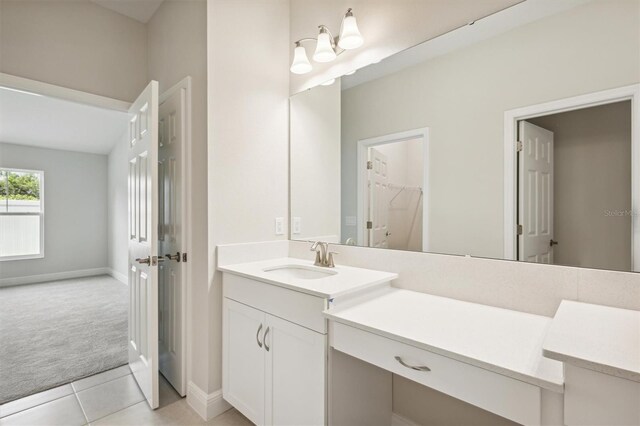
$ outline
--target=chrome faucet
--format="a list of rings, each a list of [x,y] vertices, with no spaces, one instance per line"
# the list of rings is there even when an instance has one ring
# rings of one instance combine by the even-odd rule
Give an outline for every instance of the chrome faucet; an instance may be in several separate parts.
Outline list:
[[[310,251],[316,251],[316,258],[314,264],[315,266],[328,267],[335,267],[333,255],[339,253],[335,252],[329,251],[329,243],[317,241],[312,244]]]

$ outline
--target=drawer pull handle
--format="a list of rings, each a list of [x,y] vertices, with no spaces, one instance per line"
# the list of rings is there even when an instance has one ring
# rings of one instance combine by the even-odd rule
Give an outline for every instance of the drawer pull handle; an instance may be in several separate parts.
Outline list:
[[[432,370],[429,367],[425,366],[413,366],[408,364],[404,362],[400,356],[395,356],[395,358],[399,363],[405,367],[418,371],[425,371],[427,372]]]
[[[261,329],[262,331],[263,326],[261,323],[257,331],[256,336],[256,340],[259,347],[262,348],[263,346],[262,342],[260,340],[259,336]]]

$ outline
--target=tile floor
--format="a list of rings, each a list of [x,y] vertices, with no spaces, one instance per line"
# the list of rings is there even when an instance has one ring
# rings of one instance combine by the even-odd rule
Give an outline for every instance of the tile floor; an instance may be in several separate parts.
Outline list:
[[[201,425],[228,426],[253,426],[251,422],[234,409],[230,410],[207,422],[201,419],[187,404],[162,376],[160,376],[160,408],[151,410],[126,365],[87,378],[14,401],[0,405],[0,426],[26,425],[31,426],[47,426],[114,425]]]

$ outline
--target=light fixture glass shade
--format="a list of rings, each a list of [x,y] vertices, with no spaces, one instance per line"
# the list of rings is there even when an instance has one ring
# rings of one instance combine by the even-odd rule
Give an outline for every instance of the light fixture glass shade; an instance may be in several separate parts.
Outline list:
[[[317,44],[315,52],[313,56],[314,61],[319,62],[330,62],[334,60],[337,56],[332,46],[331,36],[327,33],[325,29],[321,29],[317,40]]]
[[[309,72],[312,70],[312,66],[309,61],[304,47],[300,45],[297,45],[294,50],[294,56],[290,71],[295,74],[304,74]]]
[[[363,38],[359,31],[356,20],[351,11],[348,11],[343,20],[340,34],[338,43],[339,47],[346,50],[353,49],[360,47],[363,43]]]

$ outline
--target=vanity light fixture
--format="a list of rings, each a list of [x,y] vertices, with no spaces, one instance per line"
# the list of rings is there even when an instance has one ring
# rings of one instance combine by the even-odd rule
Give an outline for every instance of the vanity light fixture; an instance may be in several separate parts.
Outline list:
[[[307,56],[304,48],[299,41],[298,41],[294,50],[294,58],[291,66],[290,71],[295,74],[304,74],[312,70],[312,66]]]
[[[302,43],[308,41],[316,41],[316,48],[313,56],[313,60],[320,63],[331,62],[340,54],[346,50],[353,49],[360,47],[363,43],[363,38],[358,29],[355,17],[350,7],[343,18],[339,36],[334,37],[325,25],[318,25],[319,33],[317,38],[303,38],[295,42],[294,56],[290,71],[295,74],[305,74],[312,70],[312,66],[308,59],[305,48]]]

